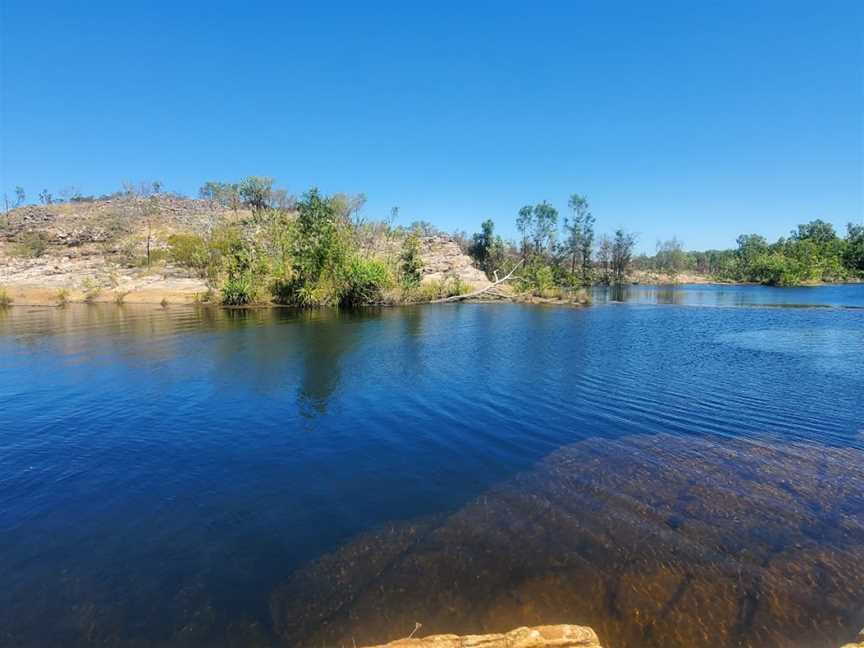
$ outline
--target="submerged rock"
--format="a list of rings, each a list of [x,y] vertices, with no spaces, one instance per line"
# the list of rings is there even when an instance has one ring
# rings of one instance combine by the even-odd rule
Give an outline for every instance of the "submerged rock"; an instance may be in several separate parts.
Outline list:
[[[434,635],[423,638],[415,638],[403,639],[367,648],[545,648],[602,648],[595,632],[587,626],[565,625],[540,626],[532,628],[522,627],[503,634],[468,635],[462,636],[449,634],[445,635]]]
[[[727,438],[684,438],[661,434],[611,439],[588,439],[557,450],[528,472],[492,488],[449,515],[404,521],[360,536],[296,573],[271,596],[274,630],[287,645],[376,645],[409,633],[417,621],[427,633],[503,632],[512,627],[570,622],[593,628],[605,645],[617,648],[692,648],[722,646],[779,646],[799,648],[841,646],[860,628],[864,604],[864,451],[853,448],[814,447],[790,442],[779,448]]]

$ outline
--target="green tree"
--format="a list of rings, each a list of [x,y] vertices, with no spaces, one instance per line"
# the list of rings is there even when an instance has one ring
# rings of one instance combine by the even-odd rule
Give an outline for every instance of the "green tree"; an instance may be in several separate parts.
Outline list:
[[[24,189],[20,186],[16,186],[15,188],[16,202],[15,206],[18,207],[25,203],[26,199],[26,195]]]
[[[576,274],[577,262],[580,267],[583,284],[590,283],[592,271],[592,252],[594,244],[594,227],[595,219],[590,210],[587,197],[577,194],[571,194],[568,204],[573,216],[571,220],[565,219],[564,227],[568,234],[565,244],[565,248],[571,260],[571,274]]]
[[[403,283],[408,286],[416,286],[421,282],[423,265],[420,250],[420,240],[417,232],[413,232],[404,239],[402,250],[400,257],[400,270]]]
[[[44,189],[39,193],[40,202],[45,205],[49,205],[53,203],[53,197],[51,193],[46,190],[48,189]]]
[[[614,281],[619,284],[624,282],[628,270],[632,259],[635,242],[635,235],[627,232],[623,229],[619,227],[614,233],[611,245],[611,261],[612,273]]]
[[[791,238],[794,240],[809,240],[819,244],[828,243],[838,238],[833,226],[829,223],[825,222],[820,219],[817,219],[805,224],[799,225],[796,231],[792,231]]]
[[[475,260],[480,267],[490,278],[494,277],[494,272],[502,267],[505,255],[505,246],[501,237],[494,234],[494,223],[490,218],[481,224],[481,232],[474,234],[472,242],[469,247],[469,253]]]
[[[240,195],[239,184],[226,183],[214,181],[207,181],[199,190],[199,197],[217,204],[224,208],[237,211],[242,203]]]
[[[239,194],[244,204],[255,212],[259,212],[270,205],[271,201],[273,186],[273,178],[257,176],[249,176],[240,182],[239,187]]]
[[[529,236],[533,228],[534,218],[534,206],[526,205],[519,209],[516,224],[520,235],[521,247],[521,251],[523,258],[527,258],[529,251]]]
[[[674,278],[680,273],[688,269],[690,258],[684,250],[683,244],[675,237],[671,239],[663,242],[658,241],[655,256],[655,263],[658,270],[667,274]]]
[[[737,263],[736,278],[745,279],[751,274],[751,269],[761,257],[768,252],[768,244],[765,238],[756,234],[750,234],[748,235],[740,235],[736,240],[738,247],[735,254]]]
[[[844,252],[844,263],[849,270],[859,273],[864,273],[864,225],[856,225],[848,222],[847,227],[846,248]]]
[[[532,236],[535,254],[547,254],[551,253],[554,247],[558,221],[558,211],[547,202],[544,201],[534,206],[533,211],[533,219]]]

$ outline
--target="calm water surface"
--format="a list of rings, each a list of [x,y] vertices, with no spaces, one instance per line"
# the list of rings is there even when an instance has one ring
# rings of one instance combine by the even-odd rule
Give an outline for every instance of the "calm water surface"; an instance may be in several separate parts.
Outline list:
[[[336,646],[398,638],[423,622],[423,633],[507,630],[518,624],[567,622],[593,625],[608,646],[835,646],[852,638],[864,621],[864,309],[864,286],[777,289],[728,287],[632,288],[622,302],[579,309],[473,304],[342,312],[247,311],[107,306],[0,309],[0,645],[211,646]],[[775,308],[781,304],[832,308]]]

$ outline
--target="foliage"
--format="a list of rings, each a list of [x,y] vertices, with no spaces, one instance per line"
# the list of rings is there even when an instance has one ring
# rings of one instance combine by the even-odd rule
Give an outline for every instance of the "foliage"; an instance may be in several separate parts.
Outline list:
[[[251,208],[254,211],[259,211],[270,205],[273,188],[273,178],[257,176],[249,176],[241,181],[239,185],[239,194],[244,204]]]
[[[194,270],[201,277],[206,277],[211,261],[211,247],[203,237],[195,234],[180,233],[171,235],[168,239],[169,253],[171,261],[178,265]]]
[[[864,225],[856,225],[849,223],[847,227],[846,247],[843,254],[843,264],[852,272],[864,275]]]
[[[248,274],[244,273],[238,273],[230,276],[225,282],[221,290],[221,299],[223,304],[233,306],[242,306],[250,304],[254,301],[254,293],[252,283]]]
[[[228,183],[213,181],[207,181],[199,190],[199,197],[217,204],[224,208],[237,211],[242,203],[240,195],[239,183]]]
[[[695,262],[684,250],[683,244],[674,236],[672,239],[662,242],[657,243],[654,265],[656,270],[667,274],[674,278],[681,272],[685,271],[691,268]]]
[[[544,201],[534,207],[534,218],[533,237],[535,253],[540,254],[546,252],[550,252],[555,244],[558,219],[558,211],[547,202]]]
[[[7,307],[13,303],[13,299],[9,294],[5,287],[0,286],[0,307]]]
[[[345,306],[354,306],[379,303],[383,301],[384,291],[392,284],[390,272],[385,263],[374,259],[364,259],[355,255],[348,264],[343,290],[341,291],[339,304]]]
[[[100,285],[94,280],[90,278],[86,278],[83,282],[84,296],[84,301],[87,303],[91,303],[100,295],[102,290]]]
[[[452,275],[439,280],[431,279],[410,287],[403,288],[402,300],[408,302],[424,303],[465,294],[470,291],[470,287],[457,275]]]
[[[43,232],[33,231],[25,231],[18,236],[16,244],[13,249],[16,254],[23,257],[37,258],[42,256],[47,251],[49,244],[49,238],[47,234]]]
[[[751,282],[769,285],[790,286],[804,283],[844,281],[851,277],[860,276],[864,270],[864,226],[848,225],[845,239],[838,236],[831,224],[818,219],[798,226],[788,238],[782,238],[771,244],[762,235],[747,234],[737,237],[737,248],[732,250],[685,251],[676,238],[658,245],[657,254],[652,257],[641,257],[635,261],[639,268],[666,272],[673,275],[683,269],[694,269],[698,272],[723,280]]]
[[[16,201],[15,206],[18,207],[22,205],[26,202],[26,194],[24,189],[20,186],[16,186],[15,189]]]
[[[526,266],[519,276],[517,282],[517,288],[522,292],[528,292],[537,296],[548,296],[559,281],[556,280],[556,271],[552,266],[537,260]]]
[[[632,259],[636,238],[634,234],[626,232],[623,228],[619,228],[614,233],[611,245],[611,262],[612,278],[614,282],[618,284],[623,283]]]
[[[494,277],[494,271],[503,269],[506,251],[505,245],[501,237],[494,234],[494,224],[491,219],[484,221],[481,225],[481,233],[474,233],[469,249],[469,254],[490,279]]]
[[[62,288],[57,290],[55,294],[55,298],[58,306],[62,307],[66,305],[69,299],[69,290],[65,288]]]
[[[423,265],[420,253],[420,240],[416,233],[412,233],[404,239],[400,260],[400,271],[402,283],[407,286],[415,286],[419,284],[422,276]]]
[[[573,193],[567,203],[573,214],[572,220],[565,219],[564,228],[567,235],[565,241],[565,250],[571,261],[570,273],[575,276],[578,266],[580,271],[582,284],[590,284],[592,277],[592,254],[594,242],[594,227],[595,219],[590,210],[587,197]]]

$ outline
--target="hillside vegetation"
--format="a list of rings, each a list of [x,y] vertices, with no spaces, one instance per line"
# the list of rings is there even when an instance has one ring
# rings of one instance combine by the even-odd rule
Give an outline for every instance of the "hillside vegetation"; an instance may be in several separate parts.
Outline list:
[[[658,244],[655,256],[633,254],[638,236],[619,227],[610,234],[595,234],[595,219],[586,196],[574,194],[568,199],[569,214],[561,219],[556,208],[546,201],[520,208],[514,217],[519,239],[509,242],[496,233],[494,221],[484,221],[479,232],[445,234],[426,222],[397,226],[398,208],[393,208],[389,218],[375,221],[363,218],[364,195],[325,195],[312,188],[298,199],[275,186],[272,178],[250,177],[236,183],[206,182],[195,199],[162,191],[161,183],[126,185],[122,191],[97,198],[70,191],[59,201],[43,190],[39,205],[21,204],[6,211],[0,221],[0,282],[2,303],[64,303],[68,301],[199,301],[235,306],[275,304],[303,307],[426,302],[466,293],[512,273],[512,281],[487,295],[529,301],[587,302],[587,287],[597,284],[689,282],[751,282],[782,286],[864,279],[864,226],[848,225],[845,238],[838,235],[831,224],[816,219],[772,244],[757,234],[739,236],[736,250],[687,251],[676,238]],[[26,196],[19,187],[16,203],[24,203]]]
[[[317,306],[420,302],[458,294],[489,283],[452,237],[418,227],[399,227],[390,222],[370,222],[359,217],[363,197],[325,196],[313,188],[297,201],[273,188],[270,179],[252,178],[236,185],[207,183],[199,200],[155,191],[128,191],[109,196],[18,207],[7,212],[0,225],[0,282],[8,291],[56,301],[154,300],[199,301],[236,305],[269,303],[299,306]]]

